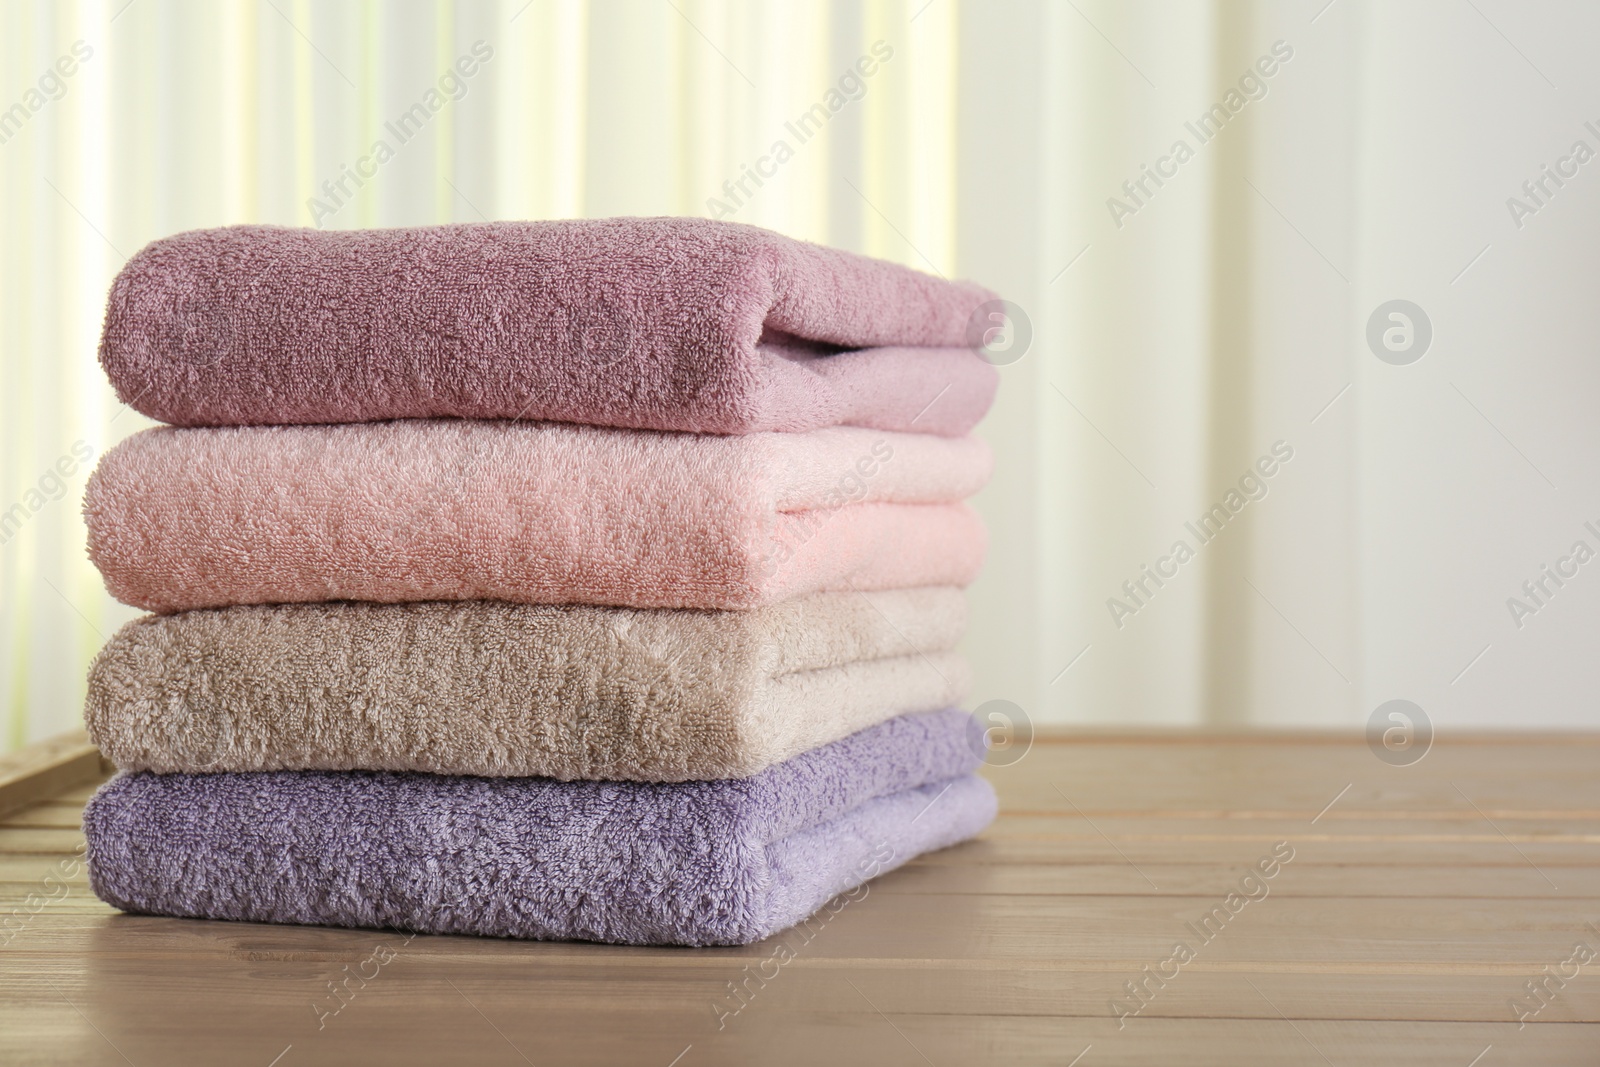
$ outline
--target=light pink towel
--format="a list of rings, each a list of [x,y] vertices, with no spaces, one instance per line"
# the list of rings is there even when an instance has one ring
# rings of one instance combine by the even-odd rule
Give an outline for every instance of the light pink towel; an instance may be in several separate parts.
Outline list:
[[[90,555],[118,600],[155,612],[244,604],[352,600],[387,602],[481,599],[642,607],[751,608],[809,592],[968,584],[977,575],[987,543],[981,521],[961,500],[982,487],[990,471],[990,451],[981,440],[847,428],[730,437],[519,422],[422,420],[331,426],[153,429],[132,436],[106,454],[88,484],[85,503]]]
[[[992,402],[997,373],[975,350],[968,323],[992,294],[979,287],[733,223],[677,218],[620,218],[349,231],[243,226],[183,233],[154,242],[127,262],[111,289],[100,358],[121,399],[153,419],[184,426],[329,423],[443,416],[550,420],[623,427],[733,433],[849,425],[956,436],[970,431]]]

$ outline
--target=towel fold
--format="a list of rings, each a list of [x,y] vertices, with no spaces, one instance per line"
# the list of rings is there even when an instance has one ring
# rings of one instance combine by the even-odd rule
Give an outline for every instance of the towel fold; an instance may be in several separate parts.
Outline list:
[[[202,610],[130,621],[107,643],[90,670],[85,716],[90,740],[121,769],[175,772],[363,769],[478,775],[666,781],[742,777],[902,713],[949,708],[965,695],[969,669],[953,648],[964,628],[965,602],[959,589],[816,594],[748,612],[620,609],[475,601],[394,605],[335,603]]]
[[[960,436],[977,423],[992,402],[997,373],[976,351],[967,324],[992,294],[982,288],[734,223],[678,218],[619,218],[330,232],[254,225],[182,233],[152,243],[128,261],[112,286],[101,346],[101,362],[122,400],[153,419],[178,425],[335,423],[421,417],[526,418],[639,428],[727,433],[807,430],[836,424]]]
[[[991,455],[981,440],[845,428],[727,437],[518,422],[422,420],[351,425],[146,430],[106,453],[85,491],[89,551],[114,597],[156,613],[244,604],[357,600],[383,602],[477,599],[638,607],[749,608],[812,592],[968,585],[980,568],[986,543],[981,521],[961,500],[985,484]]]
[[[741,944],[759,939],[804,919],[830,899],[925,851],[954,844],[983,830],[996,811],[989,784],[970,774],[979,758],[969,747],[968,716],[947,711],[896,718],[741,780],[660,784],[439,776],[380,772],[296,772],[197,775],[120,774],[97,792],[83,813],[91,884],[99,897],[122,910],[190,917],[642,944]]]

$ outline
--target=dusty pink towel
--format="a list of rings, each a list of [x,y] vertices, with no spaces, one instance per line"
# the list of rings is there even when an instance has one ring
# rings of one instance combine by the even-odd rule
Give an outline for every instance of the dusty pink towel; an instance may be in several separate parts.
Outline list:
[[[730,437],[504,421],[419,420],[332,426],[152,429],[130,437],[104,456],[85,493],[90,554],[117,599],[156,612],[242,604],[352,600],[395,602],[474,599],[646,607],[750,608],[810,592],[969,584],[986,549],[982,522],[962,501],[987,481],[991,453],[981,440],[847,428]]]
[[[121,399],[153,419],[184,426],[329,423],[443,416],[551,420],[623,427],[734,433],[847,425],[958,436],[986,413],[996,385],[996,371],[971,348],[967,327],[975,309],[994,295],[971,283],[949,282],[901,266],[797,241],[755,227],[700,219],[620,218],[349,231],[243,226],[184,233],[154,242],[129,260],[111,288],[100,357]]]

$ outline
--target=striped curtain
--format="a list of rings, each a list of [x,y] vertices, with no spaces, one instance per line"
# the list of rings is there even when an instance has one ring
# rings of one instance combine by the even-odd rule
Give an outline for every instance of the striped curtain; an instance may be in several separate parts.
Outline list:
[[[996,478],[976,501],[991,527],[991,562],[971,593],[975,703],[1004,697],[1039,722],[1357,727],[1386,699],[1415,700],[1442,725],[1585,725],[1600,663],[1588,650],[1600,606],[1581,578],[1509,619],[1506,604],[1596,523],[1600,365],[1591,358],[1600,207],[1587,166],[1557,187],[1541,176],[1588,133],[1580,103],[1600,9],[1423,0],[1402,5],[1343,0],[762,0],[83,0],[0,0],[0,749],[76,725],[89,657],[132,612],[110,601],[86,556],[78,502],[93,459],[148,422],[116,401],[95,360],[107,284],[125,259],[153,237],[241,221],[354,228],[507,218],[674,214],[730,218],[991,285],[1023,309],[1032,346],[1005,368],[997,407],[980,430],[996,449]],[[1377,357],[1367,324],[1395,299],[1427,311],[1433,350],[1406,367]],[[1505,204],[1537,179],[1546,192],[1508,217]]]
[[[956,270],[955,153],[958,7],[954,4],[600,0],[314,3],[310,0],[119,0],[73,3],[3,0],[0,16],[0,248],[0,664],[0,751],[79,723],[87,663],[105,638],[135,613],[109,599],[87,557],[79,508],[85,479],[98,455],[150,422],[118,402],[95,361],[106,290],[122,262],[149,240],[180,230],[245,222],[350,228],[488,219],[712,214],[950,274]]]

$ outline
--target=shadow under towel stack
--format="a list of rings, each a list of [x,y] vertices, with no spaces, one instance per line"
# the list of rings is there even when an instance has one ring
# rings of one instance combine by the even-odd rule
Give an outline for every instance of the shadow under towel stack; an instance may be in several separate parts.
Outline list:
[[[970,432],[992,401],[996,371],[967,344],[968,322],[991,293],[742,225],[686,219],[616,219],[337,232],[250,226],[186,233],[151,244],[128,263],[112,287],[100,357],[121,399],[165,425],[133,436],[105,455],[85,494],[90,553],[117,598],[152,612],[116,633],[91,667],[86,717],[91,738],[121,769],[84,811],[91,885],[122,910],[190,917],[647,944],[739,944],[769,936],[886,869],[978,834],[995,815],[964,698],[964,592],[983,562],[985,531],[965,500],[988,479],[990,453]]]

